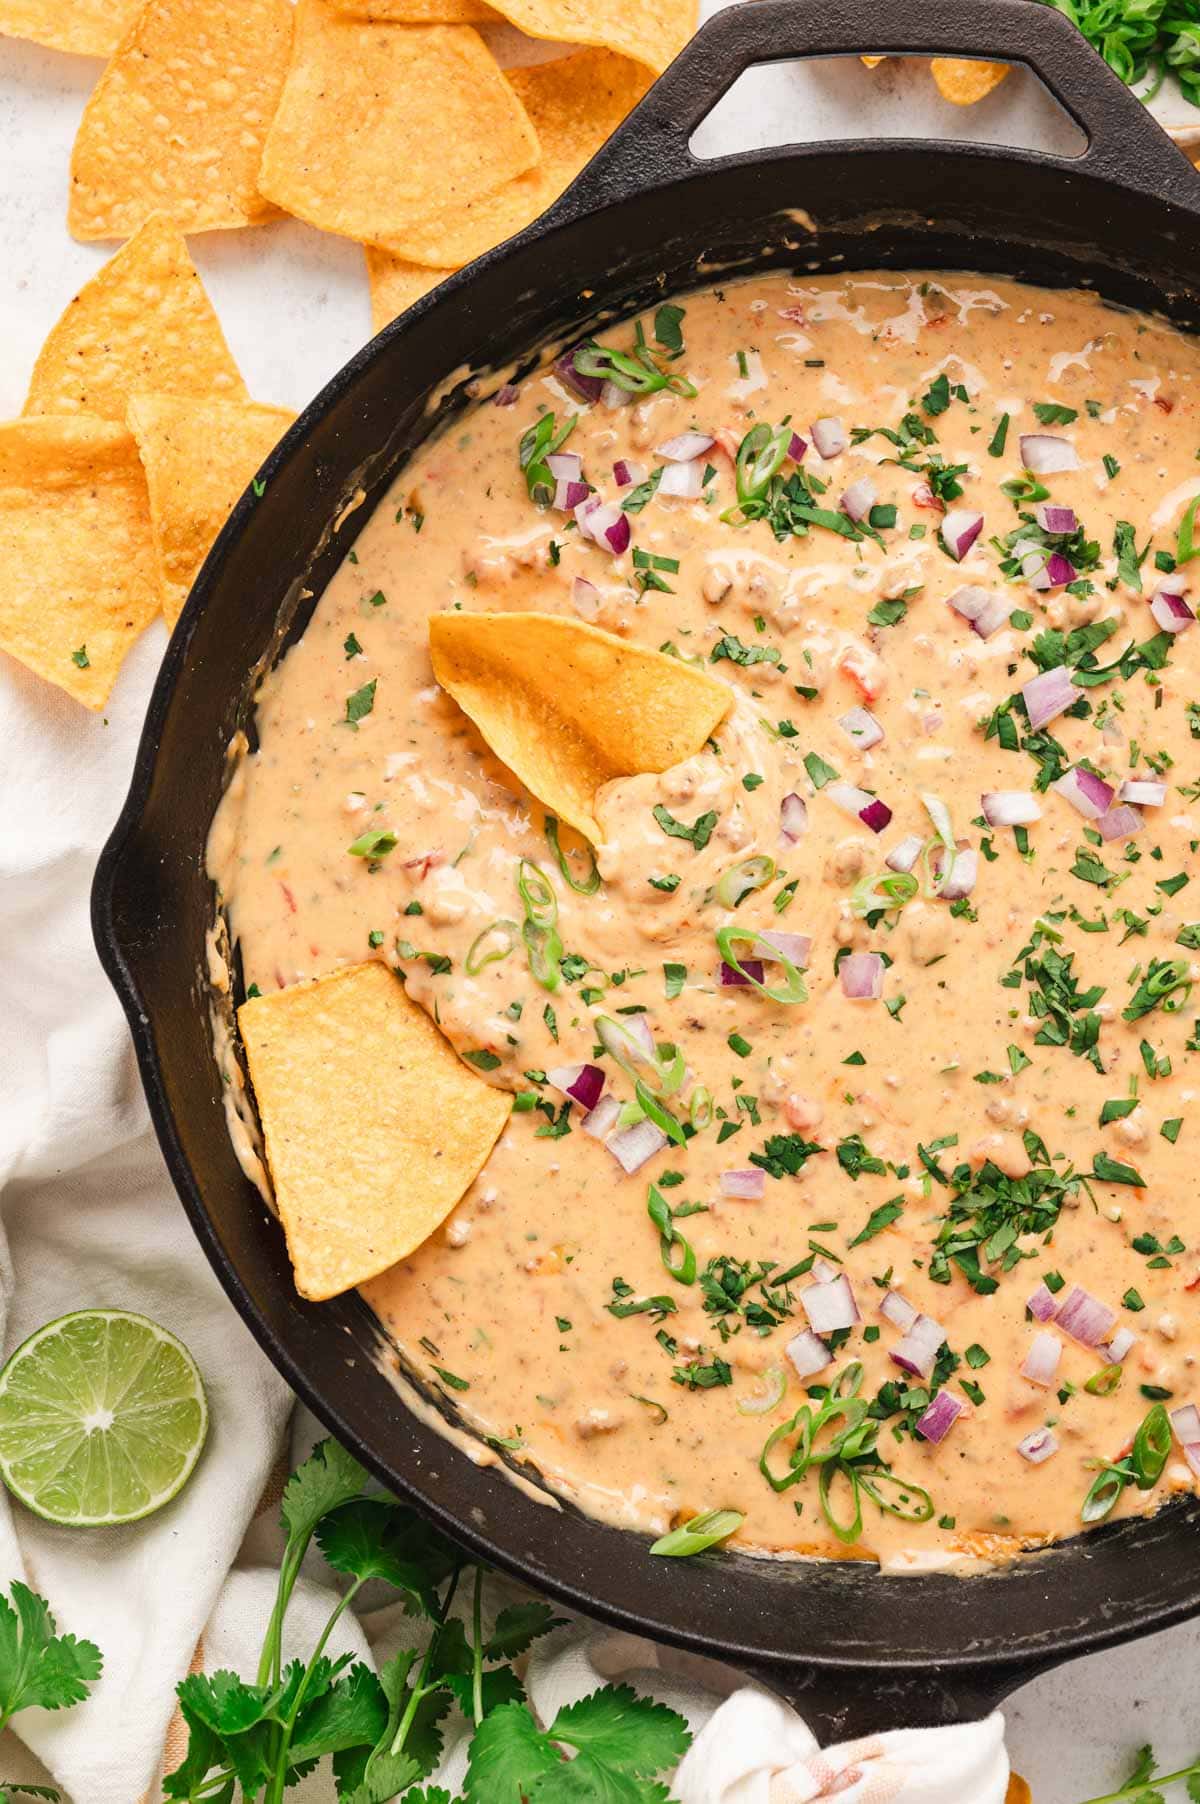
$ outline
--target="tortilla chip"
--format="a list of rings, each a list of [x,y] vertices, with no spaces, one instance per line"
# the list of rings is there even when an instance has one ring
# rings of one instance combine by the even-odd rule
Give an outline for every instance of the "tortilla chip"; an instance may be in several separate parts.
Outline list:
[[[1032,1804],[1032,1794],[1028,1783],[1019,1774],[1013,1773],[1010,1776],[1005,1804]]]
[[[164,215],[154,215],[78,294],[48,336],[36,361],[24,410],[25,415],[87,412],[123,422],[130,392],[145,389],[198,396],[248,399],[248,394],[180,232]]]
[[[158,611],[158,590],[145,481],[133,436],[122,425],[83,416],[19,420],[0,425],[0,647],[92,708],[103,706],[127,651]]]
[[[934,58],[930,65],[937,86],[943,97],[957,105],[972,105],[983,99],[999,85],[1009,73],[1010,64],[963,59]]]
[[[422,296],[454,272],[452,268],[435,268],[407,261],[373,245],[364,246],[370,290],[373,331],[378,333]]]
[[[110,57],[115,50],[124,32],[140,9],[143,0],[0,0],[0,34],[30,40],[58,50],[96,57]]]
[[[494,8],[480,0],[330,0],[335,11],[349,16],[412,24],[464,23],[469,24],[484,23],[499,24],[502,20]]]
[[[588,50],[559,61],[508,71],[508,79],[535,127],[543,154],[539,165],[479,199],[429,217],[386,246],[397,255],[412,261],[443,268],[468,263],[491,247],[523,229],[551,205],[645,94],[652,79],[641,65],[604,50]]]
[[[335,15],[321,0],[299,0],[292,60],[278,112],[269,132],[259,177],[260,190],[286,210],[316,226],[367,242],[398,238],[416,220],[444,207],[461,206],[532,166],[540,156],[535,131],[483,40],[468,26],[421,26],[363,22]]]
[[[126,421],[136,440],[148,484],[151,525],[162,590],[162,608],[169,626],[175,625],[194,580],[224,522],[262,463],[296,416],[289,410],[239,401],[199,400],[156,393],[137,393],[131,397]]]
[[[287,0],[206,0],[202,7],[179,0],[149,0],[124,37],[85,107],[72,154],[68,228],[79,239],[129,237],[154,211],[163,211],[185,232],[242,227],[272,216],[276,210],[257,191],[257,173],[267,132],[281,93],[289,58],[293,9]]]
[[[731,689],[716,677],[659,652],[628,643],[600,629],[561,616],[538,613],[465,614],[453,611],[432,614],[428,624],[434,676],[476,725],[489,746],[539,801],[597,845],[602,835],[592,812],[596,790],[606,781],[643,772],[659,772],[699,751],[731,705]]]
[[[339,1295],[408,1256],[439,1227],[482,1168],[511,1111],[512,1097],[471,1072],[385,964],[371,962],[244,1002],[237,1013],[259,1111],[276,1202],[300,1294],[314,1302]]]
[[[493,0],[497,10],[531,37],[595,46],[623,54],[661,73],[684,47],[698,25],[698,0],[585,0]]]

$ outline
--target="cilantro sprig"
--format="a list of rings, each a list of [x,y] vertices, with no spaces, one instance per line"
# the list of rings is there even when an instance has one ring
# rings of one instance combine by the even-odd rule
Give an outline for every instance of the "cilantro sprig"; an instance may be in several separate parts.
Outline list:
[[[181,1804],[280,1804],[289,1788],[329,1759],[339,1804],[379,1804],[403,1794],[404,1804],[566,1804],[585,1796],[620,1798],[622,1804],[658,1804],[665,1794],[656,1776],[679,1761],[691,1740],[682,1717],[623,1686],[606,1686],[562,1710],[545,1730],[534,1720],[512,1662],[557,1623],[549,1606],[533,1599],[503,1608],[484,1632],[484,1573],[407,1507],[370,1489],[366,1470],[336,1443],[327,1439],[290,1478],[281,1509],[287,1541],[254,1681],[228,1671],[189,1675],[176,1690],[190,1738],[184,1760],[164,1782],[164,1796]],[[324,1650],[339,1618],[369,1581],[398,1592],[407,1615],[427,1625],[426,1646],[400,1648],[378,1674],[346,1655],[332,1660]],[[286,1619],[303,1561],[314,1539],[328,1564],[348,1581],[308,1659],[283,1660]],[[464,1797],[423,1784],[441,1759],[443,1718],[456,1706],[474,1726]],[[9,1713],[27,1702],[53,1702],[10,1686]],[[6,1644],[14,1632],[0,1612],[0,1697]],[[452,1612],[455,1598],[470,1583],[469,1621]],[[48,1669],[59,1676],[70,1667],[61,1653]]]

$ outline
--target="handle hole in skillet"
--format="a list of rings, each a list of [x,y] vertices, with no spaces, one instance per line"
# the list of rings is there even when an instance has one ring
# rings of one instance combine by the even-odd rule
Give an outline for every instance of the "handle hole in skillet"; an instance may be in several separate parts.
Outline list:
[[[709,160],[738,150],[756,150],[823,141],[924,138],[1038,150],[1069,159],[1081,156],[1088,146],[1085,135],[1030,69],[1014,64],[1006,80],[973,106],[957,106],[940,96],[924,59],[892,59],[871,70],[857,56],[793,60],[754,67],[744,72],[691,136],[690,149],[698,159]]]

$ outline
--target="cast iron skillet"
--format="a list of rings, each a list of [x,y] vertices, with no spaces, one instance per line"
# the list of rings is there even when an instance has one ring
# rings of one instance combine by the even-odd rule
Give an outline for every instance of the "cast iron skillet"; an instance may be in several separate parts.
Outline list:
[[[1176,1502],[1152,1519],[1123,1521],[986,1577],[889,1578],[855,1565],[767,1563],[727,1552],[688,1562],[647,1559],[644,1539],[532,1501],[495,1472],[478,1468],[412,1415],[372,1364],[373,1326],[355,1299],[311,1307],[296,1297],[279,1232],[238,1168],[226,1133],[210,1037],[202,952],[215,901],[202,864],[206,831],[227,776],[226,745],[252,714],[250,675],[276,644],[276,625],[305,580],[318,594],[400,464],[427,435],[469,403],[460,373],[527,358],[548,341],[579,338],[582,326],[713,279],[707,272],[895,267],[991,270],[1049,284],[1092,284],[1107,298],[1192,323],[1200,300],[1200,180],[1059,13],[1024,1],[760,0],[717,15],[561,200],[534,226],[427,296],[355,358],[315,400],[267,463],[265,494],[244,497],[207,561],[171,642],[152,698],[129,797],[97,870],[92,904],[98,952],[125,1005],[159,1142],[192,1224],[229,1296],[276,1365],[329,1428],[379,1476],[477,1554],[595,1617],[751,1667],[798,1702],[825,1735],[978,1715],[1045,1666],[1179,1620],[1200,1608],[1200,1504]],[[1089,146],[1079,159],[923,141],[817,144],[696,162],[688,137],[742,71],[758,61],[863,51],[992,54],[1032,66],[1082,128]],[[368,498],[327,540],[326,527],[358,480]],[[817,230],[794,223],[802,207]]]

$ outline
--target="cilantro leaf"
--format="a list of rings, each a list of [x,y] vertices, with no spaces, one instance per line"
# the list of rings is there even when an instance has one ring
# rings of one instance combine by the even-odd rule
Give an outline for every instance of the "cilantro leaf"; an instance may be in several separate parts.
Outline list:
[[[483,1651],[485,1660],[513,1659],[528,1650],[533,1641],[563,1623],[547,1604],[531,1600],[520,1604],[507,1606],[497,1614],[491,1635],[485,1643]]]
[[[366,1485],[368,1475],[360,1463],[334,1440],[326,1439],[316,1444],[309,1458],[292,1475],[284,1491],[282,1502],[282,1520],[290,1539],[306,1542],[325,1515],[359,1495]]]
[[[634,1776],[650,1777],[679,1763],[692,1739],[682,1718],[664,1705],[637,1695],[629,1685],[605,1686],[559,1711],[547,1732],[550,1739],[572,1745],[581,1756]]]
[[[310,1703],[306,1703],[298,1716],[290,1750],[290,1758],[297,1762],[312,1760],[362,1745],[373,1746],[384,1732],[388,1718],[388,1705],[378,1678],[368,1666],[359,1662]]]
[[[360,1580],[380,1578],[415,1601],[426,1615],[435,1615],[437,1586],[454,1567],[455,1556],[434,1530],[407,1508],[380,1498],[358,1498],[326,1516],[315,1532],[318,1544],[329,1565]]]
[[[89,1685],[101,1675],[102,1656],[93,1643],[69,1635],[57,1636],[55,1621],[45,1600],[18,1580],[9,1587],[16,1608],[0,1595],[0,1727],[17,1711],[34,1706],[52,1710],[69,1707],[87,1698]]]
[[[517,1804],[539,1778],[556,1771],[563,1764],[559,1752],[538,1728],[526,1706],[513,1702],[493,1712],[477,1727],[471,1743],[466,1785],[467,1804]]]

